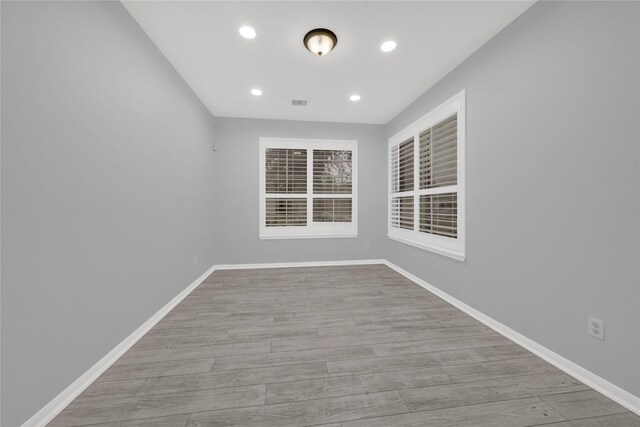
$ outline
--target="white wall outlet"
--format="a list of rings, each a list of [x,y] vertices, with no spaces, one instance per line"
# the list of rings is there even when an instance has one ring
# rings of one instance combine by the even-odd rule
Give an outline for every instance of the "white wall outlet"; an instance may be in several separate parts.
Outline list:
[[[217,152],[219,149],[219,147],[216,143],[212,148],[214,152]]]
[[[600,340],[604,341],[605,337],[605,328],[604,321],[591,317],[589,317],[589,326],[588,331],[591,336]]]
[[[198,260],[196,255],[195,257],[194,255],[194,265],[196,265]]]

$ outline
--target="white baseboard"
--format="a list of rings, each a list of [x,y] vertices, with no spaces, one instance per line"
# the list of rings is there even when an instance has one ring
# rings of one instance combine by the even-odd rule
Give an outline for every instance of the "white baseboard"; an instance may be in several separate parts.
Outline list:
[[[549,363],[631,411],[640,415],[640,398],[611,383],[588,370],[567,359],[519,333],[437,288],[425,281],[390,262],[386,260],[385,264],[397,272],[474,318],[510,340],[528,350]]]
[[[361,260],[331,261],[296,262],[280,263],[266,263],[244,264],[222,264],[213,266],[215,270],[246,269],[277,268],[313,267],[330,266],[366,265],[379,264],[385,264],[388,262],[384,259],[365,259]]]
[[[214,266],[210,268],[151,317],[88,370],[22,425],[22,427],[42,427],[51,421],[82,392],[88,387],[103,373],[112,365],[166,315],[214,271]]]
[[[384,264],[471,316],[517,344],[521,346],[633,412],[640,415],[640,398],[626,391],[517,332],[462,302],[385,259],[370,259],[365,260],[302,262],[250,264],[230,264],[214,265],[162,308],[75,381],[22,425],[22,427],[43,427],[52,420],[81,393],[88,387],[167,314],[211,274],[216,270],[332,266]]]

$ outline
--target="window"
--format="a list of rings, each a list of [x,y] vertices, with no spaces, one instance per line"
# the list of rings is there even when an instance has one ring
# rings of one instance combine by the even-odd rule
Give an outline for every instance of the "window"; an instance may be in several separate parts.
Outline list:
[[[465,136],[465,93],[463,91],[389,139],[389,199],[388,234],[389,238],[454,258],[460,260],[465,258],[464,182]]]
[[[357,237],[357,141],[302,140],[298,139],[260,138],[260,238]]]

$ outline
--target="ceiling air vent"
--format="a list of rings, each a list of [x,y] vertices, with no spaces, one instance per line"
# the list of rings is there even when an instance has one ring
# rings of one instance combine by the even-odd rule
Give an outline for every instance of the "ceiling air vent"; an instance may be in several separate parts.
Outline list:
[[[295,106],[307,106],[307,100],[301,100],[293,99],[291,102],[292,105]]]

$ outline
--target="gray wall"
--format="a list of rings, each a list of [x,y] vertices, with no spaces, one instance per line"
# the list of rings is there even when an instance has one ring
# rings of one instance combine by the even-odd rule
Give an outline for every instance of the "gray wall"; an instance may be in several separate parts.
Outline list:
[[[460,90],[467,89],[467,260],[463,263],[390,240],[387,255],[391,261],[530,338],[636,395],[640,395],[640,284],[638,265],[640,257],[639,165],[640,71],[640,3],[539,2],[390,122],[386,128],[389,137]],[[591,315],[606,321],[606,342],[601,342],[587,336],[587,318]]]
[[[384,225],[386,214],[386,175],[382,173],[386,159],[383,126],[288,121],[216,118],[216,142],[219,146],[214,165],[217,180],[216,199],[220,201],[217,216],[219,220],[215,236],[225,244],[218,246],[217,263],[244,263],[343,260],[381,258],[387,243]],[[263,240],[258,239],[259,229],[259,137],[274,137],[324,139],[358,139],[359,218],[358,218],[358,238],[322,239]]]
[[[16,426],[34,414],[214,263],[213,225],[215,220],[213,137],[213,119],[119,2],[15,3],[2,1],[2,240],[2,426]],[[200,259],[194,266],[194,254]]]

